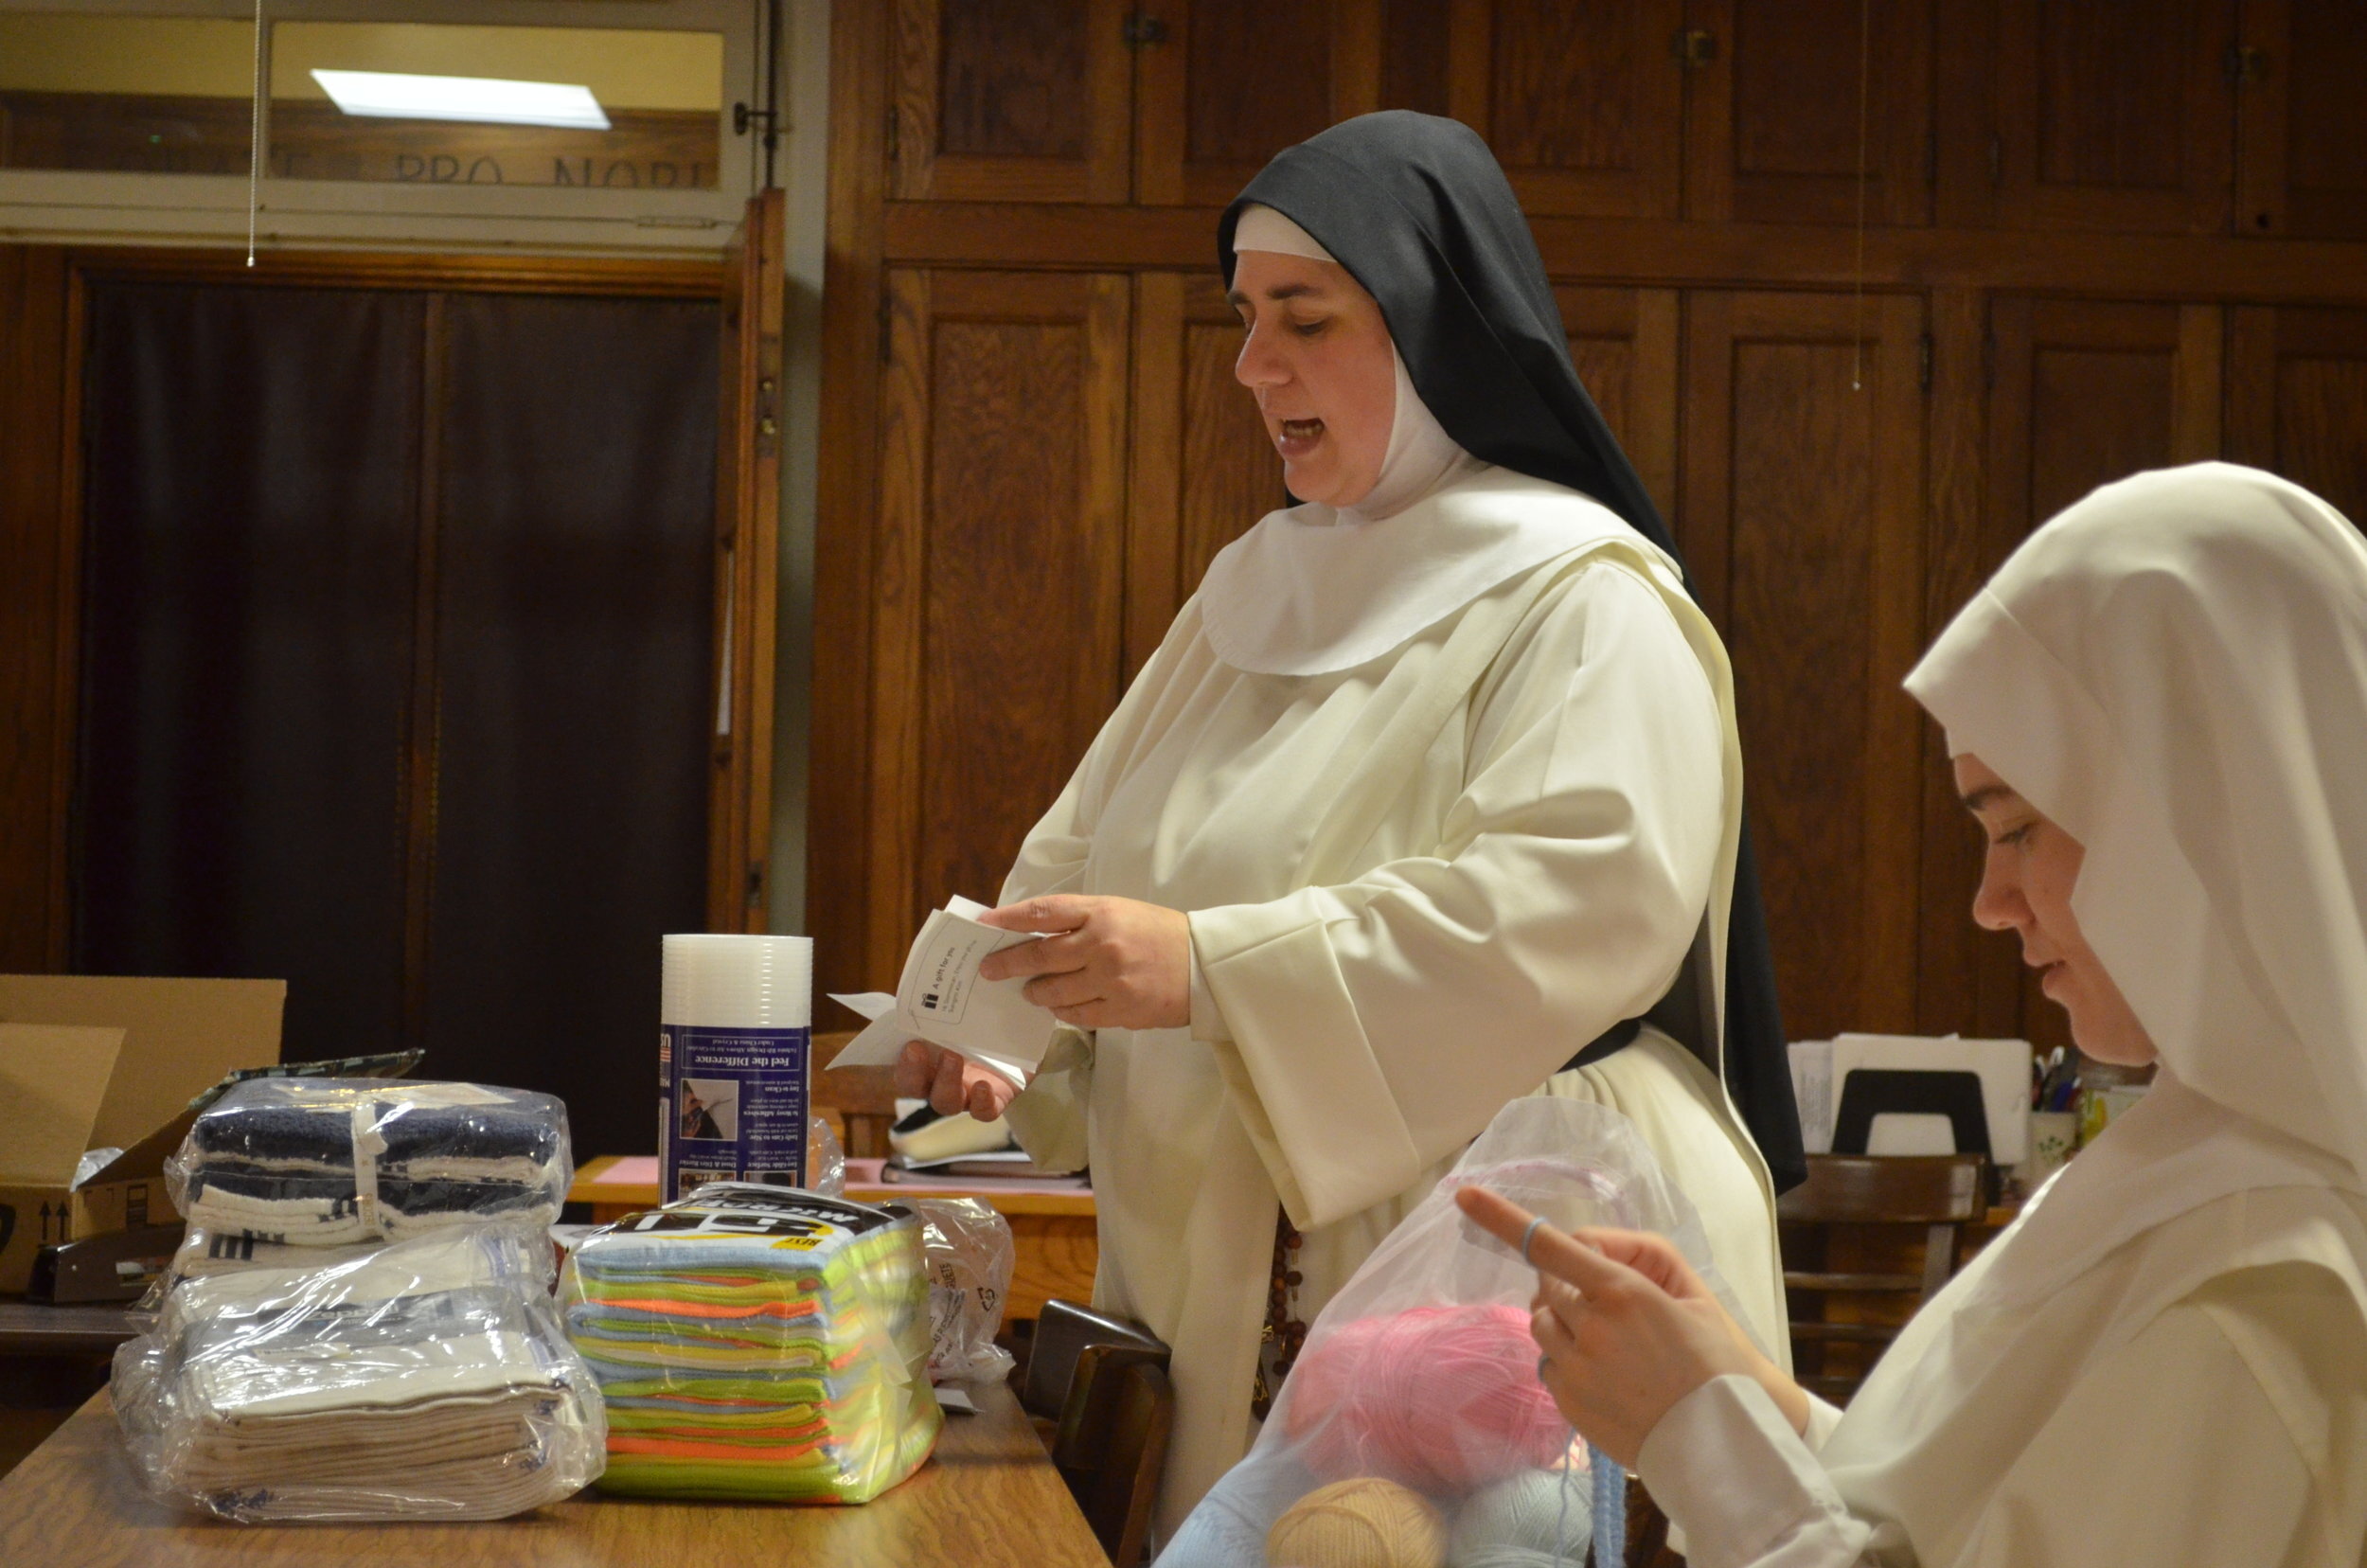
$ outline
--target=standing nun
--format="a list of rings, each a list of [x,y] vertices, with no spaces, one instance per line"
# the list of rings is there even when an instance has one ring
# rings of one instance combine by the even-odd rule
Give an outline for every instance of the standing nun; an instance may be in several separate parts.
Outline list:
[[[1628,1115],[1701,1213],[1717,1262],[1771,1355],[1786,1356],[1769,1160],[1792,1178],[1800,1151],[1756,900],[1741,847],[1742,777],[1728,664],[1647,496],[1576,378],[1541,261],[1505,180],[1476,134],[1449,120],[1396,111],[1353,119],[1277,156],[1224,215],[1219,254],[1247,333],[1236,374],[1255,396],[1298,506],[1270,514],[1223,551],[1018,858],[994,922],[1054,936],[996,954],[988,977],[1031,976],[1026,994],[1075,1026],[1024,1093],[925,1044],[906,1047],[906,1088],[1010,1123],[1039,1163],[1093,1169],[1101,1221],[1097,1306],[1142,1320],[1173,1346],[1178,1417],[1159,1512],[1165,1534],[1242,1452],[1306,1323],[1507,1099],[1540,1091],[1607,1103]]]

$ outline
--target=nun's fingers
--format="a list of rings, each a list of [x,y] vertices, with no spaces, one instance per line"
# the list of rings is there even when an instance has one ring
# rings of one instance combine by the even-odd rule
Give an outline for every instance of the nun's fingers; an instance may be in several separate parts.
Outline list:
[[[1055,1011],[1081,1007],[1101,997],[1106,988],[1100,978],[1087,971],[1079,971],[1040,976],[1026,982],[1023,989],[1023,998],[1035,1006]]]
[[[1575,1241],[1595,1251],[1598,1255],[1629,1269],[1679,1300],[1709,1296],[1709,1291],[1673,1242],[1665,1237],[1652,1233],[1599,1227],[1582,1227],[1571,1234]]]
[[[1068,973],[1085,967],[1095,946],[1080,931],[1047,936],[998,950],[980,961],[980,978],[993,982],[1008,978]]]
[[[965,1060],[958,1053],[949,1050],[938,1050],[929,1096],[931,1106],[942,1115],[950,1116],[960,1114],[968,1108],[969,1094],[964,1073]]]
[[[1577,1344],[1569,1327],[1551,1306],[1538,1306],[1531,1312],[1531,1334],[1549,1363],[1566,1373],[1575,1373],[1581,1369],[1582,1357]]]

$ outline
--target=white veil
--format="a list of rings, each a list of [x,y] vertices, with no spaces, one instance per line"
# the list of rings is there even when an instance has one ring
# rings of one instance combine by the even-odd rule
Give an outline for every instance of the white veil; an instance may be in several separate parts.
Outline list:
[[[1941,636],[1906,684],[1948,729],[1950,753],[1971,751],[2087,848],[2073,905],[2084,933],[2157,1043],[2166,1071],[2206,1098],[2367,1171],[2367,543],[2337,511],[2301,488],[2259,471],[2213,463],[2140,475],[2101,489],[2034,533]]]

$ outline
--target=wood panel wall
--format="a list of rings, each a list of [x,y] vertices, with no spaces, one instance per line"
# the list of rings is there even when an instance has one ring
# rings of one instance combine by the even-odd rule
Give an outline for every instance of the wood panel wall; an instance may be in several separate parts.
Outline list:
[[[1674,526],[1734,655],[1783,1001],[1793,1039],[1867,1028],[2063,1036],[2058,1015],[2025,986],[2013,943],[1969,924],[1979,844],[1949,790],[1941,740],[1897,686],[1919,650],[2032,526],[2097,484],[2143,468],[2221,454],[2282,471],[2367,518],[2367,32],[2346,0],[1900,0],[1867,9],[1841,0],[1071,0],[902,1],[836,11],[810,914],[827,989],[892,984],[917,913],[952,892],[990,898],[1009,857],[1216,549],[1280,498],[1277,470],[1229,367],[1238,336],[1215,285],[1216,216],[1265,157],[1336,118],[1379,106],[1453,114],[1486,134],[1532,218],[1579,369]]]

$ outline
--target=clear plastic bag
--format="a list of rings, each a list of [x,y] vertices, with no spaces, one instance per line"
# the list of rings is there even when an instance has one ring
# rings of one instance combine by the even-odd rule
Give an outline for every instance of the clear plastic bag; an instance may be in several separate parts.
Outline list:
[[[1537,1277],[1516,1254],[1468,1221],[1451,1201],[1461,1185],[1486,1185],[1561,1227],[1612,1225],[1667,1235],[1739,1322],[1735,1303],[1712,1268],[1705,1236],[1688,1201],[1667,1181],[1631,1123],[1605,1106],[1537,1096],[1513,1101],[1322,1310],[1250,1453],[1214,1487],[1157,1559],[1159,1568],[1347,1568],[1367,1563],[1457,1568],[1575,1568],[1587,1560],[1593,1512],[1624,1520],[1624,1475],[1607,1459],[1593,1464],[1539,1381],[1527,1314]],[[1607,1539],[1606,1562],[1623,1543]]]
[[[929,1365],[933,1381],[988,1381],[1007,1379],[1015,1364],[1014,1357],[995,1344],[1008,1295],[1015,1261],[1015,1245],[1008,1221],[983,1199],[914,1199],[909,1205],[921,1217],[930,1289],[934,1347]]]
[[[818,1114],[810,1115],[807,1162],[807,1188],[834,1199],[844,1194],[845,1183],[845,1159],[839,1138],[828,1116]]]
[[[117,1349],[111,1392],[134,1469],[153,1494],[240,1522],[499,1519],[571,1496],[601,1472],[605,1418],[590,1369],[569,1346],[551,1298],[552,1248],[538,1225],[512,1221],[478,1223],[382,1247],[365,1256],[313,1269],[258,1269],[187,1280],[167,1299],[151,1330]]]
[[[918,1217],[903,1205],[869,1206],[794,1188],[714,1183],[663,1207],[632,1215],[583,1238],[569,1256],[561,1287],[567,1331],[599,1381],[608,1407],[610,1458],[603,1489],[639,1494],[861,1504],[905,1478],[928,1457],[943,1418],[928,1382],[929,1307]]]
[[[195,1228],[279,1245],[337,1246],[420,1236],[443,1227],[510,1216],[546,1226],[557,1219],[573,1173],[564,1104],[551,1096],[481,1085],[359,1078],[265,1078],[236,1084],[199,1115],[165,1171],[174,1204]]]

